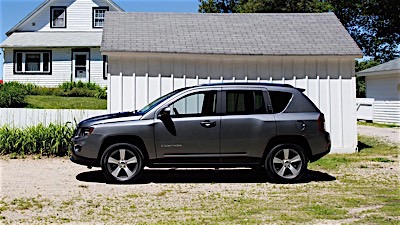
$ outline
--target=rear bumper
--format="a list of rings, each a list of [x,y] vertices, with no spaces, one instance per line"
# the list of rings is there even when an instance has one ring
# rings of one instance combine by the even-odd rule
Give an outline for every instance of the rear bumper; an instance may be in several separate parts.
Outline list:
[[[330,134],[327,132],[325,132],[324,135],[325,148],[324,151],[321,152],[311,156],[310,158],[310,162],[313,162],[318,160],[329,153],[331,149],[331,145]]]

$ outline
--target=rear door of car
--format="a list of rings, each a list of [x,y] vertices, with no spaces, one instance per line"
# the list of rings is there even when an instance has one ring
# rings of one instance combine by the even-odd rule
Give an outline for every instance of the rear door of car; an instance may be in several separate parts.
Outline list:
[[[224,87],[222,90],[222,105],[221,128],[221,163],[228,163],[238,164],[249,163],[258,163],[263,154],[268,141],[272,137],[276,135],[275,117],[272,113],[268,93],[266,88],[253,88]]]

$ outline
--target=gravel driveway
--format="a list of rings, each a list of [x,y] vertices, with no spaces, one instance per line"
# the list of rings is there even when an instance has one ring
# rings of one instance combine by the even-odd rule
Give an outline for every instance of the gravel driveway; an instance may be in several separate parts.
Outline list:
[[[372,136],[384,139],[385,140],[394,143],[400,143],[400,128],[385,128],[369,126],[358,125],[358,134],[361,135],[368,136]]]

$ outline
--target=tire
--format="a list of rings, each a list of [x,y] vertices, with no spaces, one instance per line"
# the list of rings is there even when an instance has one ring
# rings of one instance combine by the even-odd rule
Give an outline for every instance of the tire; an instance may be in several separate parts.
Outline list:
[[[101,165],[103,174],[107,180],[111,182],[124,183],[132,182],[138,178],[143,170],[144,166],[144,158],[142,153],[140,149],[134,145],[126,143],[117,143],[119,144],[114,144],[108,147],[104,152],[101,159]]]
[[[265,167],[267,175],[273,182],[282,183],[292,183],[298,181],[304,174],[307,169],[307,159],[305,155],[304,151],[300,146],[293,144],[281,144],[274,147],[268,154],[265,160]]]

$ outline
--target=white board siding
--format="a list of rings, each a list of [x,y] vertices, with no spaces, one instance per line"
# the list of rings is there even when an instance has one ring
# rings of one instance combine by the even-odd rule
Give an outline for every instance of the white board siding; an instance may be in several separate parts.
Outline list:
[[[4,53],[5,57],[4,66],[5,70],[4,77],[4,82],[15,81],[22,83],[32,83],[41,86],[55,87],[62,83],[67,81],[71,81],[71,49],[64,48],[50,49],[44,49],[47,50],[52,50],[52,75],[41,75],[19,74],[14,74],[13,67],[13,49],[7,48]],[[19,49],[22,50],[30,50],[28,49]]]
[[[169,55],[156,57],[148,55],[146,56],[109,56],[109,62],[111,77],[109,84],[109,111],[114,112],[139,109],[159,96],[181,87],[206,83],[246,81],[251,82],[263,82],[284,83],[306,89],[305,93],[320,109],[326,115],[326,128],[331,133],[332,143],[332,152],[355,152],[357,144],[355,88],[354,65],[354,58],[338,58],[334,59],[310,57],[260,57],[198,56],[189,55],[172,57]]]
[[[64,48],[46,49],[47,50],[52,50],[52,75],[40,75],[18,74],[14,74],[13,67],[13,49],[7,48],[4,53],[4,69],[3,73],[5,82],[14,81],[22,83],[32,83],[40,86],[55,87],[62,83],[71,81],[71,70],[72,66],[71,57],[71,53],[72,49],[68,48]],[[107,81],[103,79],[103,60],[102,56],[100,52],[100,48],[92,48],[90,51],[90,82],[96,83],[102,86],[106,86]],[[20,49],[23,50],[30,50],[28,49]]]
[[[71,123],[71,126],[74,126],[82,120],[91,117],[99,115],[106,114],[107,110],[83,110],[61,109],[37,109],[15,108],[0,108],[0,126],[7,125],[14,127],[25,128],[30,126],[34,126],[39,124],[48,125],[51,123],[56,124],[62,124]]]
[[[375,100],[380,101],[390,100],[395,101],[399,101],[400,99],[400,74],[392,74],[390,75],[385,75],[367,76],[365,77],[366,81],[366,97],[369,98],[375,98]]]
[[[384,123],[395,124],[400,125],[400,101],[376,101],[374,102],[373,113],[374,113],[373,118],[373,122],[378,123]]]
[[[106,81],[103,77],[103,56],[101,55],[100,48],[91,48],[90,51],[90,82],[95,83],[103,87],[107,85],[107,79]]]
[[[101,29],[95,28],[97,29],[92,28],[92,7],[97,7],[108,6],[105,1],[99,0],[58,0],[42,8],[39,13],[21,26],[17,31],[101,31]],[[50,6],[67,6],[67,28],[50,28]],[[32,26],[32,22],[36,24],[35,26]],[[111,6],[110,11],[114,10]]]

